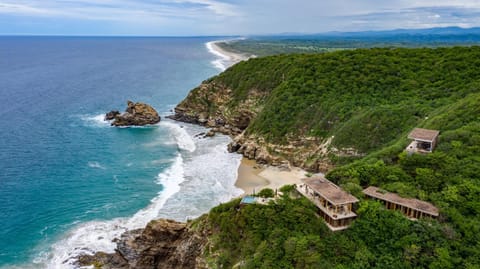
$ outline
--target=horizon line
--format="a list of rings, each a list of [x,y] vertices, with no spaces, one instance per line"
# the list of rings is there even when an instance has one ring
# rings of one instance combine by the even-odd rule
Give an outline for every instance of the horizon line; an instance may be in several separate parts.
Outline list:
[[[0,37],[130,37],[153,38],[200,38],[233,37],[231,38],[240,37],[247,37],[270,36],[286,36],[290,35],[295,36],[323,35],[334,34],[343,34],[366,33],[377,33],[397,31],[415,31],[439,29],[443,29],[454,28],[462,30],[467,30],[480,29],[480,26],[468,27],[453,26],[422,28],[397,28],[378,30],[369,30],[347,31],[338,31],[316,32],[305,33],[299,32],[268,33],[260,34],[252,34],[222,35],[218,34],[208,35],[146,35],[124,34],[38,34],[24,33],[12,34],[0,33]]]

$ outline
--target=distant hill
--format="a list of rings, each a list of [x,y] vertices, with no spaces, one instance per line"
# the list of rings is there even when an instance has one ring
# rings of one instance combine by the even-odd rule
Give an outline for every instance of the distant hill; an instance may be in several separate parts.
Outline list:
[[[368,31],[346,32],[335,31],[329,32],[310,34],[285,33],[276,35],[256,36],[251,37],[258,38],[313,38],[336,37],[384,37],[396,35],[408,35],[412,36],[427,35],[473,35],[480,35],[480,27],[468,28],[464,28],[458,27],[452,26],[454,27],[438,27],[434,28],[412,29],[396,29],[390,30]]]
[[[384,47],[430,47],[453,46],[467,46],[480,44],[480,28],[469,28],[447,27],[445,28],[413,29],[400,29],[384,31],[340,32],[332,32],[306,35],[289,33],[285,34],[262,36],[252,36],[247,39],[232,41],[220,45],[224,48],[236,52],[240,52],[254,54],[260,56],[289,53],[315,53],[328,52],[333,50],[361,48]]]

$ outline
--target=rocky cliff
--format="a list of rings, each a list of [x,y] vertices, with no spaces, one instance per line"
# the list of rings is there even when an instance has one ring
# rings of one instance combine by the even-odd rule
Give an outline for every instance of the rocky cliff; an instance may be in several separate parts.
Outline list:
[[[475,58],[480,52],[478,47],[417,49],[360,49],[308,55],[281,55],[252,59],[236,64],[222,73],[204,82],[190,93],[175,109],[174,119],[206,125],[216,132],[230,134],[235,141],[228,148],[260,163],[279,165],[291,164],[312,171],[327,171],[335,164],[347,163],[406,138],[408,132],[436,113],[445,105],[454,103],[460,98],[476,92],[479,72],[471,67],[476,65]]]
[[[127,108],[125,112],[121,113],[118,111],[112,111],[108,112],[105,116],[105,120],[114,120],[111,124],[113,126],[142,126],[150,124],[155,124],[160,121],[160,117],[155,109],[149,105],[144,103],[139,102],[135,103],[131,101],[127,101]]]
[[[205,262],[202,260],[201,255],[207,243],[207,237],[198,231],[194,231],[189,225],[171,220],[160,219],[152,221],[143,229],[134,230],[124,233],[117,242],[117,248],[115,252],[110,254],[99,252],[94,255],[85,255],[78,258],[77,266],[87,266],[92,265],[106,269],[151,269],[155,268],[170,269],[179,269],[206,268]]]
[[[240,102],[237,106],[233,107],[231,104],[233,97],[231,89],[219,83],[211,82],[205,82],[195,89],[191,91],[188,95],[175,109],[175,114],[168,117],[173,119],[185,122],[202,125],[213,129],[213,131],[234,136],[243,132],[248,126],[252,118],[254,118],[261,108],[259,102],[263,96],[254,90],[250,91],[248,98]]]
[[[267,142],[264,137],[246,130],[250,124],[257,116],[263,108],[265,100],[268,94],[255,88],[250,88],[244,99],[238,100],[234,94],[234,90],[220,82],[214,81],[205,81],[198,87],[192,90],[184,100],[176,106],[174,115],[168,117],[175,120],[206,126],[205,127],[211,128],[211,132],[226,134],[233,138],[233,142],[228,145],[228,151],[240,153],[247,158],[256,160],[258,163],[286,167],[291,165],[313,171],[328,171],[332,166],[328,158],[328,153],[336,150],[330,147],[331,139],[323,140],[319,138],[310,136],[290,136],[284,144]]]

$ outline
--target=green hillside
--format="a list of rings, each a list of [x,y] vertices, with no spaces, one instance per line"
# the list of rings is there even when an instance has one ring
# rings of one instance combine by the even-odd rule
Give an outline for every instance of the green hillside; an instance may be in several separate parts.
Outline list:
[[[417,221],[409,220],[397,212],[385,210],[378,202],[362,201],[357,211],[358,217],[351,227],[341,232],[331,232],[324,223],[322,218],[316,216],[316,207],[304,198],[292,199],[286,195],[275,203],[267,206],[257,205],[250,205],[238,210],[239,199],[213,208],[210,213],[195,221],[193,226],[209,236],[210,245],[204,255],[211,268],[326,268],[451,268],[477,268],[480,264],[478,257],[479,248],[475,231],[471,231],[465,236],[446,221],[433,221],[424,219]]]
[[[321,218],[315,215],[316,208],[305,198],[293,199],[287,194],[278,202],[269,206],[251,205],[238,211],[239,199],[215,208],[195,224],[214,232],[210,238],[212,246],[206,254],[213,268],[295,268],[480,268],[480,93],[469,95],[452,104],[433,111],[428,119],[423,122],[421,126],[443,130],[435,153],[424,155],[416,154],[409,156],[403,152],[403,138],[389,146],[376,151],[357,161],[331,171],[327,177],[358,197],[362,200],[357,210],[358,217],[350,228],[341,232],[330,232]],[[379,203],[365,200],[360,190],[370,185],[375,185],[407,197],[414,197],[433,202],[440,210],[440,216],[437,220],[425,219],[412,222],[397,212],[386,210]]]
[[[412,127],[420,124],[437,109],[455,102],[469,94],[478,92],[480,87],[480,47],[466,48],[455,48],[425,49],[372,49],[334,52],[325,54],[305,55],[283,55],[254,59],[240,63],[213,79],[213,81],[222,83],[233,90],[234,98],[230,105],[234,107],[237,103],[246,98],[251,89],[267,93],[262,103],[263,109],[248,128],[248,133],[259,133],[271,142],[282,143],[288,136],[303,135],[325,137],[334,136],[333,145],[340,148],[354,148],[362,152],[369,152],[380,148],[403,135]]]
[[[343,164],[337,158],[337,167],[326,176],[362,200],[357,210],[358,218],[348,230],[332,234],[315,214],[315,207],[305,199],[293,199],[286,195],[278,203],[267,206],[253,205],[237,210],[238,200],[219,206],[196,222],[195,226],[213,231],[210,237],[212,244],[206,255],[214,268],[353,268],[480,268],[480,46],[432,49],[374,49],[336,52],[318,55],[282,55],[250,60],[237,65],[207,82],[223,85],[232,90],[232,98],[227,105],[231,112],[255,90],[261,99],[257,104],[259,112],[246,129],[247,133],[263,137],[271,143],[288,143],[293,137],[312,136],[322,138],[334,136],[332,147],[354,147],[365,154]],[[434,203],[440,210],[440,217],[435,220],[410,221],[398,213],[386,210],[375,202],[364,200],[361,190],[370,185],[378,186],[406,197],[414,197]],[[408,155],[402,151],[408,143],[406,136],[414,126],[440,130],[439,144],[433,153]]]
[[[278,202],[269,206],[251,205],[237,211],[238,200],[214,208],[209,214],[198,221],[206,228],[215,231],[211,237],[212,247],[207,255],[215,268],[229,268],[236,264],[240,268],[479,268],[480,261],[480,94],[471,94],[455,103],[432,112],[431,117],[422,124],[426,127],[441,129],[440,143],[434,153],[426,155],[418,154],[407,156],[398,145],[403,143],[399,140],[396,144],[373,153],[351,164],[334,169],[326,176],[362,200],[357,211],[358,217],[350,228],[341,232],[330,232],[321,219],[315,215],[315,207],[304,198],[293,199],[286,195]],[[361,190],[370,185],[377,185],[406,197],[415,197],[432,202],[440,209],[440,217],[436,220],[423,219],[418,221],[410,221],[397,212],[385,210],[379,203],[364,200]]]

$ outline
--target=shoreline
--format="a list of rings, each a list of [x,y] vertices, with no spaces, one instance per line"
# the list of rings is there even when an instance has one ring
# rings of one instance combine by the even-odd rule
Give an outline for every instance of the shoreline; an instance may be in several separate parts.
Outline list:
[[[302,184],[301,179],[306,177],[307,171],[297,167],[293,167],[289,170],[284,170],[274,166],[262,166],[257,164],[254,160],[250,160],[244,157],[238,169],[238,175],[235,184],[236,187],[241,189],[245,192],[241,196],[257,193],[259,191],[265,188],[269,188],[275,190],[280,188],[285,185]]]
[[[301,168],[293,167],[288,171],[282,170],[273,166],[266,166],[257,164],[255,160],[250,160],[244,157],[243,156],[237,171],[237,178],[234,186],[240,189],[244,192],[241,196],[253,194],[265,188],[269,188],[274,190],[286,185],[301,184],[301,179],[306,177],[307,172]],[[219,43],[232,41],[236,39],[229,40],[219,40],[207,42],[206,46],[209,52],[221,58],[211,61],[213,65],[223,71],[236,63],[257,57],[254,55],[249,55],[245,53],[238,53],[226,50],[222,48],[218,45]]]
[[[250,160],[244,157],[243,156],[241,162],[238,168],[237,178],[234,185],[245,192],[239,196],[243,196],[253,194],[265,188],[277,189],[285,185],[297,184],[301,184],[301,179],[306,177],[306,171],[296,167],[292,167],[289,171],[281,170],[279,168],[272,166],[265,166],[257,164],[255,160]],[[206,42],[206,46],[210,53],[211,53],[221,58],[213,61],[212,64],[223,71],[229,67],[241,61],[244,61],[257,56],[241,53],[237,53],[223,49],[217,44],[219,43],[233,41],[231,40],[217,40],[215,41]]]
[[[220,40],[212,41],[205,43],[205,45],[210,53],[220,58],[212,61],[213,65],[222,71],[239,62],[248,60],[248,59],[257,57],[254,55],[250,55],[243,53],[238,53],[226,50],[221,47],[217,44],[232,41],[237,39],[233,39],[229,40]]]

